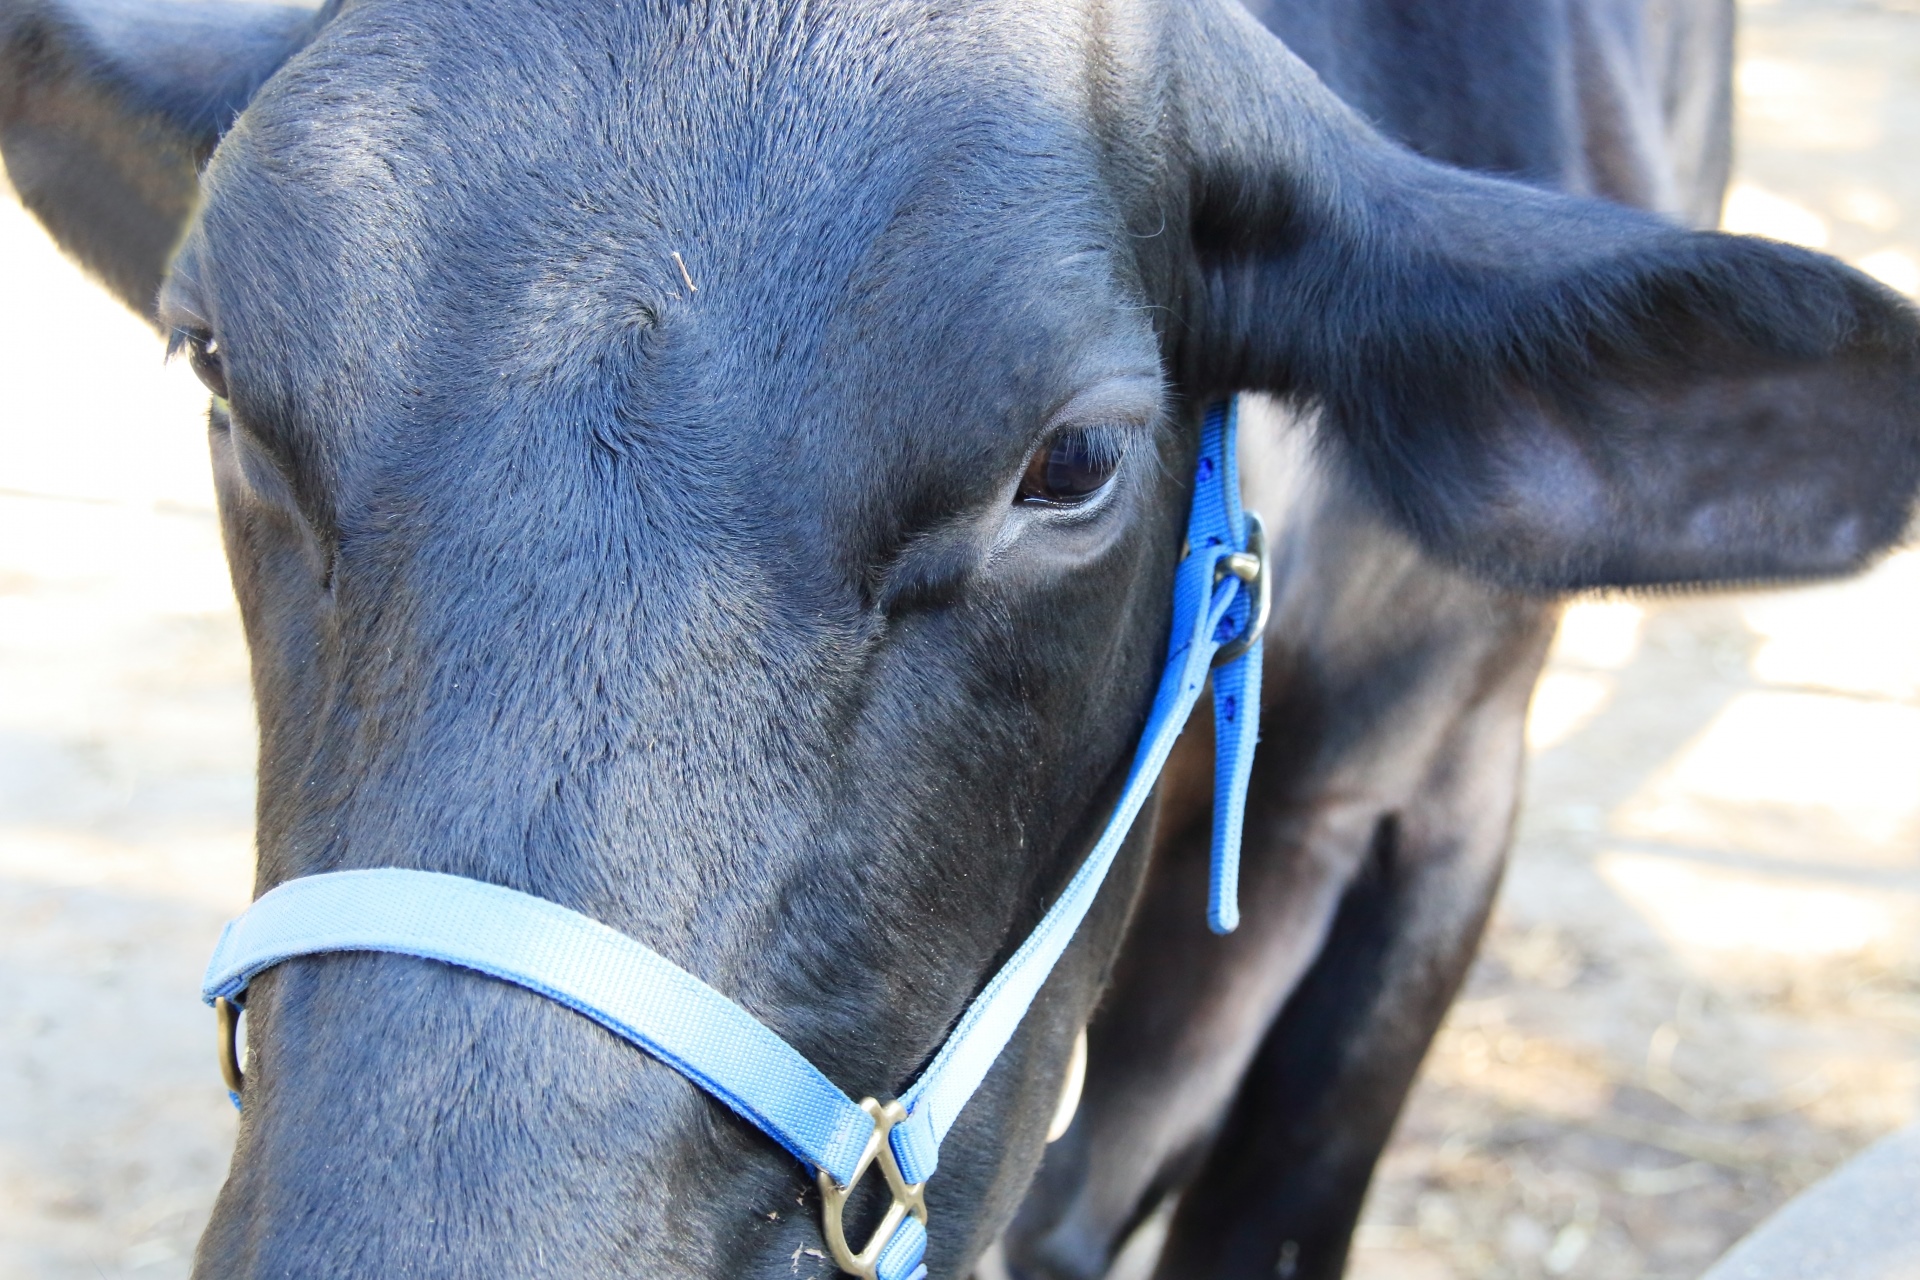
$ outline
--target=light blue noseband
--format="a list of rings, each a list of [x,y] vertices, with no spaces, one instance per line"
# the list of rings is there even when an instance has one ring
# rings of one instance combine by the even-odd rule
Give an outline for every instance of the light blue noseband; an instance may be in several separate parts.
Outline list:
[[[342,951],[390,952],[433,959],[509,981],[569,1006],[675,1068],[818,1172],[825,1237],[840,1268],[866,1280],[924,1280],[927,1237],[923,1185],[936,1168],[941,1143],[1001,1053],[1082,921],[1211,674],[1216,728],[1216,765],[1209,923],[1222,934],[1236,927],[1240,832],[1256,734],[1268,583],[1265,545],[1258,520],[1241,510],[1236,463],[1236,408],[1228,401],[1207,412],[1185,554],[1176,574],[1170,655],[1126,783],[1107,827],[1061,895],[1022,946],[972,1002],[929,1067],[895,1102],[854,1101],[789,1044],[732,1000],[638,941],[553,902],[471,879],[399,868],[334,872],[286,881],[225,927],[204,980],[203,995],[221,1014],[226,1074],[237,1104],[242,1081],[233,1048],[234,1023],[247,985],[255,975],[291,957]],[[853,1186],[877,1160],[893,1202],[868,1243],[856,1252],[846,1240],[840,1215]]]

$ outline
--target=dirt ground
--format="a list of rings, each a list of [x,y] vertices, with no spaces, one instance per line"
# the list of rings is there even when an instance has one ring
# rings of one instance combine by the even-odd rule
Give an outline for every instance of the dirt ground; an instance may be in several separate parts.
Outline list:
[[[1383,1167],[1359,1234],[1354,1273],[1363,1280],[1693,1277],[1761,1216],[1877,1136],[1915,1118],[1920,1091],[1920,551],[1847,585],[1765,596],[1581,602],[1571,610],[1529,726],[1536,753],[1513,867],[1486,950],[1435,1051]],[[0,199],[0,584],[0,1280],[162,1280],[183,1276],[233,1141],[233,1115],[215,1076],[212,1021],[194,995],[217,926],[248,899],[252,738],[242,646],[212,510],[196,383],[184,366],[163,367],[159,341],[63,263],[11,199]],[[1912,293],[1920,280],[1920,0],[1746,0],[1741,73],[1741,154],[1730,225],[1829,248]]]

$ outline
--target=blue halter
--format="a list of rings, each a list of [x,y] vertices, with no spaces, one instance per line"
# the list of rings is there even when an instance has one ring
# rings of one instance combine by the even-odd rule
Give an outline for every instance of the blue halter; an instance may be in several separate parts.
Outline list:
[[[1185,557],[1177,570],[1169,658],[1124,790],[1100,839],[1033,933],[969,1006],[929,1067],[895,1102],[854,1101],[785,1041],[721,993],[638,941],[553,902],[463,877],[396,868],[334,872],[293,879],[271,890],[225,927],[203,982],[203,997],[222,1014],[230,1089],[242,1084],[231,1040],[245,988],[255,975],[291,957],[341,951],[385,951],[441,961],[521,985],[590,1017],[680,1072],[818,1172],[826,1240],[839,1267],[866,1280],[925,1280],[925,1182],[937,1167],[940,1144],[1001,1053],[1085,916],[1211,674],[1216,728],[1216,770],[1209,923],[1220,934],[1236,927],[1240,834],[1257,727],[1267,572],[1262,526],[1241,510],[1235,452],[1236,405],[1226,401],[1206,413]],[[840,1215],[849,1193],[877,1160],[893,1202],[868,1244],[856,1252],[845,1239]]]

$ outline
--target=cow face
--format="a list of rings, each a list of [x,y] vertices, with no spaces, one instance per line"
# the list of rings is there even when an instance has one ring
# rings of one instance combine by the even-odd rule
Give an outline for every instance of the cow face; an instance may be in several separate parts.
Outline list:
[[[1149,298],[1091,120],[1085,54],[1006,15],[932,20],[888,39],[861,22],[792,23],[686,10],[546,16],[536,35],[501,43],[445,5],[347,9],[256,96],[214,155],[159,309],[215,392],[216,465],[262,710],[261,882],[353,866],[414,865],[502,883],[562,902],[647,941],[755,1012],[857,1095],[897,1093],[989,969],[1071,872],[1125,767],[1163,647],[1188,442],[1169,408]],[[686,1274],[790,1273],[794,1250],[817,1245],[807,1171],[668,1070],[560,1009],[428,964],[360,956],[286,968],[250,1002],[255,1066],[239,1156],[203,1265],[218,1275],[246,1256],[320,1268],[349,1222],[383,1270],[421,1247],[390,1206],[446,1224],[453,1266],[520,1272],[551,1254],[609,1273],[636,1260]],[[1033,1159],[1073,1031],[1093,998],[1091,959],[1063,982],[967,1138],[942,1211],[965,1231]],[[344,1199],[318,1170],[368,1126],[415,1135],[451,1178],[424,1177],[412,1154]],[[533,1105],[556,1117],[525,1155],[497,1150]],[[1113,945],[1125,889],[1091,932]],[[471,1170],[493,1167],[501,1195],[472,1195]],[[972,46],[978,74],[962,84],[952,51]],[[948,1234],[948,1257],[980,1243]]]
[[[15,91],[0,126],[22,194],[77,253],[130,290],[156,272],[102,229],[103,208],[142,216],[148,247],[184,230],[157,311],[216,396],[211,425],[228,547],[252,645],[261,722],[260,885],[344,867],[415,866],[498,882],[566,904],[643,939],[755,1012],[854,1095],[896,1093],[1073,869],[1118,787],[1158,671],[1198,410],[1214,394],[1262,388],[1314,407],[1329,468],[1442,558],[1521,589],[1828,574],[1854,567],[1904,527],[1916,481],[1916,325],[1894,298],[1830,261],[1439,169],[1379,141],[1243,14],[1218,4],[678,7],[371,0],[307,15],[156,7],[145,44],[30,3],[0,28]],[[251,1084],[234,1169],[201,1252],[200,1273],[770,1276],[823,1271],[806,1170],[666,1068],[538,996],[414,959],[351,954],[290,961],[254,987]],[[960,1275],[1015,1205],[1138,876],[1137,848],[951,1142],[931,1194],[933,1274]],[[155,167],[199,200],[173,223]]]

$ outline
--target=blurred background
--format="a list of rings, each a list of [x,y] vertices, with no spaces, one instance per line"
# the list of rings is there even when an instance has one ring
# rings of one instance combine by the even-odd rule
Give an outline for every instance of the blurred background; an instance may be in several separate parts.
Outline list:
[[[1910,551],[1847,585],[1757,595],[1595,599],[1571,607],[1528,726],[1534,758],[1513,864],[1482,958],[1435,1048],[1378,1178],[1357,1239],[1358,1280],[1693,1278],[1764,1214],[1920,1109],[1920,555]],[[196,999],[199,972],[221,923],[249,900],[253,736],[243,644],[220,548],[203,436],[204,394],[184,363],[164,366],[160,339],[77,273],[4,191],[0,199],[0,529],[0,1280],[169,1280],[182,1276],[226,1164],[235,1119],[215,1073],[213,1020]],[[1726,225],[1836,252],[1908,294],[1920,294],[1920,0],[1742,0],[1737,170]]]

